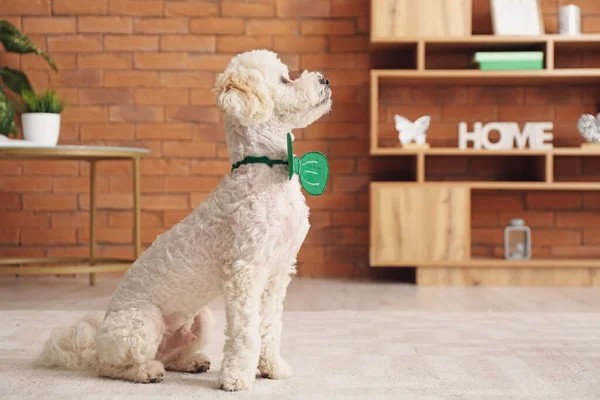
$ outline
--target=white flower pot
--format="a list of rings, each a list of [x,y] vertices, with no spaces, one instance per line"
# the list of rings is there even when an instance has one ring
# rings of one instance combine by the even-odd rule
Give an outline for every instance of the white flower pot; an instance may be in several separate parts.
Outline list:
[[[25,140],[30,141],[43,146],[56,146],[59,137],[60,127],[60,114],[48,113],[25,113],[20,117],[22,118],[23,134]]]

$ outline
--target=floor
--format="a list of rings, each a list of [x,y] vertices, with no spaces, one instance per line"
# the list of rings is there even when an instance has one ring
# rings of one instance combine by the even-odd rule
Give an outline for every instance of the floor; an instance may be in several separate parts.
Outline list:
[[[517,287],[420,287],[406,284],[379,282],[362,282],[338,280],[295,278],[290,285],[285,305],[285,311],[324,311],[328,310],[387,311],[489,312],[600,312],[600,290],[595,288]],[[0,310],[104,310],[121,278],[117,275],[97,275],[97,286],[89,287],[87,277],[24,277],[0,276]],[[217,299],[210,307],[215,310],[223,310],[222,299]]]

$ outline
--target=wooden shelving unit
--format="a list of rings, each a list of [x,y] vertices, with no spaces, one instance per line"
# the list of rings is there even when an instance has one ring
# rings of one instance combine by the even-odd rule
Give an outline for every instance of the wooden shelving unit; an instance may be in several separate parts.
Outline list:
[[[402,38],[384,37],[372,38],[372,47],[379,52],[402,52],[414,56],[411,69],[371,69],[371,139],[370,154],[375,157],[394,157],[408,159],[412,179],[392,182],[372,182],[370,188],[370,262],[372,267],[417,267],[417,284],[433,284],[492,285],[496,284],[600,286],[600,259],[534,259],[527,261],[509,261],[502,259],[480,259],[471,257],[471,194],[477,190],[544,191],[600,191],[600,175],[597,182],[575,182],[556,181],[554,167],[561,157],[600,157],[600,151],[593,149],[567,148],[555,148],[551,150],[484,150],[449,148],[405,148],[381,146],[378,131],[381,121],[378,114],[380,87],[384,85],[405,86],[425,86],[465,84],[470,85],[537,85],[561,83],[575,84],[600,83],[600,65],[596,68],[557,68],[557,56],[600,49],[600,35],[582,35],[578,37],[547,35],[532,37],[501,37],[489,35],[476,35],[468,37],[417,38]],[[437,157],[489,157],[505,159],[508,164],[516,157],[530,159],[533,171],[525,180],[512,181],[452,181],[453,177],[429,179],[427,172],[428,161]],[[545,52],[545,69],[535,71],[480,71],[464,63],[463,68],[439,69],[436,57],[450,53],[459,53],[465,60],[476,51],[496,51],[534,50]],[[429,132],[429,137],[435,137],[435,124]]]

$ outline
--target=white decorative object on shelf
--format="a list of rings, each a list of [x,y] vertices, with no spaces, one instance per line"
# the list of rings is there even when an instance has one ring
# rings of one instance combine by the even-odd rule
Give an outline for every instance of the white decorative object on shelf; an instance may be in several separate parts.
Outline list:
[[[581,11],[579,7],[575,5],[568,5],[559,7],[558,17],[559,29],[559,34],[564,35],[577,35],[581,34]]]
[[[398,136],[401,144],[404,146],[408,145],[413,142],[418,145],[426,145],[426,133],[430,125],[431,116],[423,116],[412,122],[404,117],[399,115],[394,115],[395,127],[398,132]]]
[[[544,34],[544,27],[539,0],[490,0],[492,18],[494,34],[499,35],[540,35]]]
[[[470,141],[473,148],[478,149],[501,150],[512,149],[516,146],[519,150],[528,147],[534,149],[553,149],[552,143],[553,137],[552,131],[553,127],[553,122],[529,122],[525,124],[522,132],[519,128],[519,124],[515,122],[495,122],[484,125],[480,122],[476,122],[472,132],[468,132],[468,126],[466,122],[459,122],[459,149],[467,149]],[[495,131],[498,132],[499,138],[496,142],[490,139],[490,133]]]
[[[522,219],[512,219],[504,231],[504,257],[508,260],[527,260],[531,258],[531,229],[525,225],[525,221]]]
[[[584,114],[579,118],[578,123],[578,129],[581,135],[585,138],[587,142],[595,144],[600,144],[600,113],[595,117],[589,114]]]
[[[22,113],[23,136],[25,140],[33,142],[43,146],[56,146],[59,137],[60,127],[60,114],[50,113]]]

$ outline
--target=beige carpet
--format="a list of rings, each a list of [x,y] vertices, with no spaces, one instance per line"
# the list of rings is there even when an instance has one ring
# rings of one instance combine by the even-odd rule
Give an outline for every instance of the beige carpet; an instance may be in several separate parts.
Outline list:
[[[220,312],[215,313],[219,329],[209,351],[214,360],[213,371],[200,375],[168,373],[163,384],[145,385],[100,379],[91,374],[42,369],[32,366],[31,361],[40,349],[44,339],[54,325],[74,320],[85,312],[61,311],[0,311],[0,399],[184,399],[188,398],[215,399],[355,399],[596,399],[600,399],[600,314],[576,313],[509,313],[359,312],[341,311],[285,313],[283,354],[295,369],[295,376],[285,381],[269,381],[258,378],[251,392],[232,394],[217,390],[217,372],[222,352],[224,315]]]

